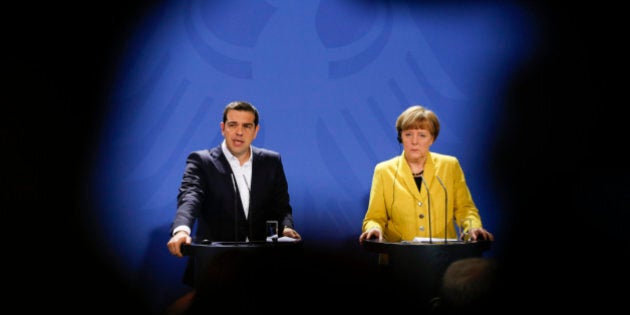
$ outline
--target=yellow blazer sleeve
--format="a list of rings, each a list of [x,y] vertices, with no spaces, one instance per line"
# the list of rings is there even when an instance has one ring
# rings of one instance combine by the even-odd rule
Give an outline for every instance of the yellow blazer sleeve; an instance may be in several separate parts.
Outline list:
[[[406,229],[404,225],[408,220],[405,219],[407,215],[402,209],[408,209],[411,204],[407,205],[408,199],[404,197],[405,190],[400,188],[405,186],[404,174],[408,173],[411,177],[410,171],[406,163],[402,163],[400,157],[394,158],[377,164],[374,171],[367,210],[363,221],[362,230],[364,232],[370,229],[375,228],[380,229],[386,241],[395,242],[400,241]]]
[[[387,210],[385,203],[386,201],[384,188],[384,182],[388,180],[382,176],[383,171],[382,168],[382,164],[378,164],[374,170],[368,204],[368,208],[363,221],[362,228],[362,232],[364,232],[374,228],[381,230],[383,232],[385,226],[388,219]]]
[[[436,163],[436,172],[444,182],[447,189],[449,201],[448,207],[456,223],[460,228],[464,232],[473,227],[482,227],[482,222],[477,208],[474,202],[472,195],[466,182],[463,170],[457,158],[449,156],[440,155]]]

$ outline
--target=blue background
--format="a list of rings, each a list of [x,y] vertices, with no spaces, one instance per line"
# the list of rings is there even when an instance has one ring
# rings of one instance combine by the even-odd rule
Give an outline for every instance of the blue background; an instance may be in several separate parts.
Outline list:
[[[625,230],[630,188],[624,150],[627,139],[623,74],[627,72],[627,49],[623,44],[622,9],[606,4],[531,3],[524,1],[251,1],[244,5],[239,1],[114,1],[98,5],[41,2],[16,5],[7,13],[19,18],[2,20],[6,76],[2,96],[2,189],[7,259],[5,268],[16,275],[9,298],[35,297],[37,303],[21,303],[22,310],[44,306],[61,310],[93,308],[100,311],[155,312],[185,290],[180,281],[184,261],[166,252],[167,230],[175,210],[175,198],[187,152],[220,143],[219,123],[222,106],[236,98],[251,101],[262,111],[261,132],[254,143],[283,153],[297,226],[309,246],[323,246],[326,251],[373,261],[362,253],[357,242],[374,164],[401,152],[394,128],[395,117],[408,105],[419,103],[437,111],[444,128],[433,150],[459,157],[485,224],[498,237],[489,255],[500,258],[508,271],[505,283],[516,292],[534,285],[538,299],[563,309],[594,303],[603,310],[617,308],[624,292],[610,290],[610,282],[627,283],[628,234]],[[540,307],[526,298],[518,309]]]
[[[505,126],[502,121],[507,104],[505,99],[506,89],[535,48],[540,38],[530,11],[513,3],[490,3],[451,5],[426,5],[403,2],[340,0],[334,1],[171,1],[151,8],[131,30],[114,69],[114,79],[94,154],[89,195],[96,211],[91,218],[102,247],[109,249],[106,257],[119,263],[133,283],[138,280],[149,290],[148,299],[160,304],[173,299],[183,271],[182,262],[168,255],[165,244],[176,207],[176,196],[188,152],[214,146],[222,140],[219,127],[223,107],[232,100],[247,100],[259,108],[261,129],[253,145],[272,149],[282,153],[297,228],[308,245],[321,242],[331,247],[347,247],[346,252],[359,248],[357,241],[367,204],[373,169],[376,163],[401,153],[394,126],[397,116],[409,105],[420,104],[433,109],[442,121],[441,134],[431,150],[459,157],[486,228],[497,235],[493,252],[502,248],[509,209],[502,204],[500,184],[491,177],[492,145]]]

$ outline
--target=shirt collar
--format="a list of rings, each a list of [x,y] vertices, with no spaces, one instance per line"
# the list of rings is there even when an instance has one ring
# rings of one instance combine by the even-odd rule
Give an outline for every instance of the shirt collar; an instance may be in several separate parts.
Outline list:
[[[231,153],[227,147],[225,138],[221,144],[221,148],[229,163],[232,165],[240,166],[240,162],[237,157],[236,157]],[[253,149],[251,145],[250,146],[250,156],[247,162],[242,165],[244,166],[248,164],[251,164],[253,157]]]

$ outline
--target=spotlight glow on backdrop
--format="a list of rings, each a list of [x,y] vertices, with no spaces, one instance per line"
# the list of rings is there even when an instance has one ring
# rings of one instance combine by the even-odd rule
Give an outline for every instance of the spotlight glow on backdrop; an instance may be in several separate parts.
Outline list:
[[[506,109],[505,95],[512,78],[535,48],[537,36],[534,21],[527,10],[508,1],[447,3],[433,2],[423,5],[421,1],[200,1],[167,1],[152,8],[130,33],[125,45],[120,47],[118,68],[112,70],[116,75],[94,158],[90,189],[92,212],[88,219],[99,230],[91,232],[111,263],[118,266],[134,285],[141,286],[157,309],[184,290],[180,282],[184,262],[167,253],[168,230],[176,209],[176,196],[188,152],[218,145],[222,139],[219,127],[223,107],[232,100],[246,100],[257,106],[261,115],[261,130],[254,144],[282,153],[297,228],[307,242],[338,248],[357,243],[368,198],[373,168],[379,162],[401,153],[394,124],[402,109],[419,103],[434,110],[442,121],[442,131],[432,151],[458,156],[486,227],[498,238],[490,254],[499,256],[510,212],[501,205],[500,184],[492,179],[492,147],[495,136],[502,132],[498,123]]]

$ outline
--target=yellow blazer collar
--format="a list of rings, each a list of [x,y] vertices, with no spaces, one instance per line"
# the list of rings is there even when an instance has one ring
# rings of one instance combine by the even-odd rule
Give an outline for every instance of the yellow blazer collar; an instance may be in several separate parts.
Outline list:
[[[421,200],[421,196],[426,196],[426,187],[422,188],[423,193],[418,189],[410,168],[404,156],[404,149],[402,153],[399,157],[397,166],[400,171],[399,174],[401,180],[405,185],[408,191],[410,191],[417,200]],[[426,161],[424,166],[423,177],[426,185],[430,187],[432,186],[432,182],[435,177],[435,165],[432,158],[431,152],[428,152]]]

